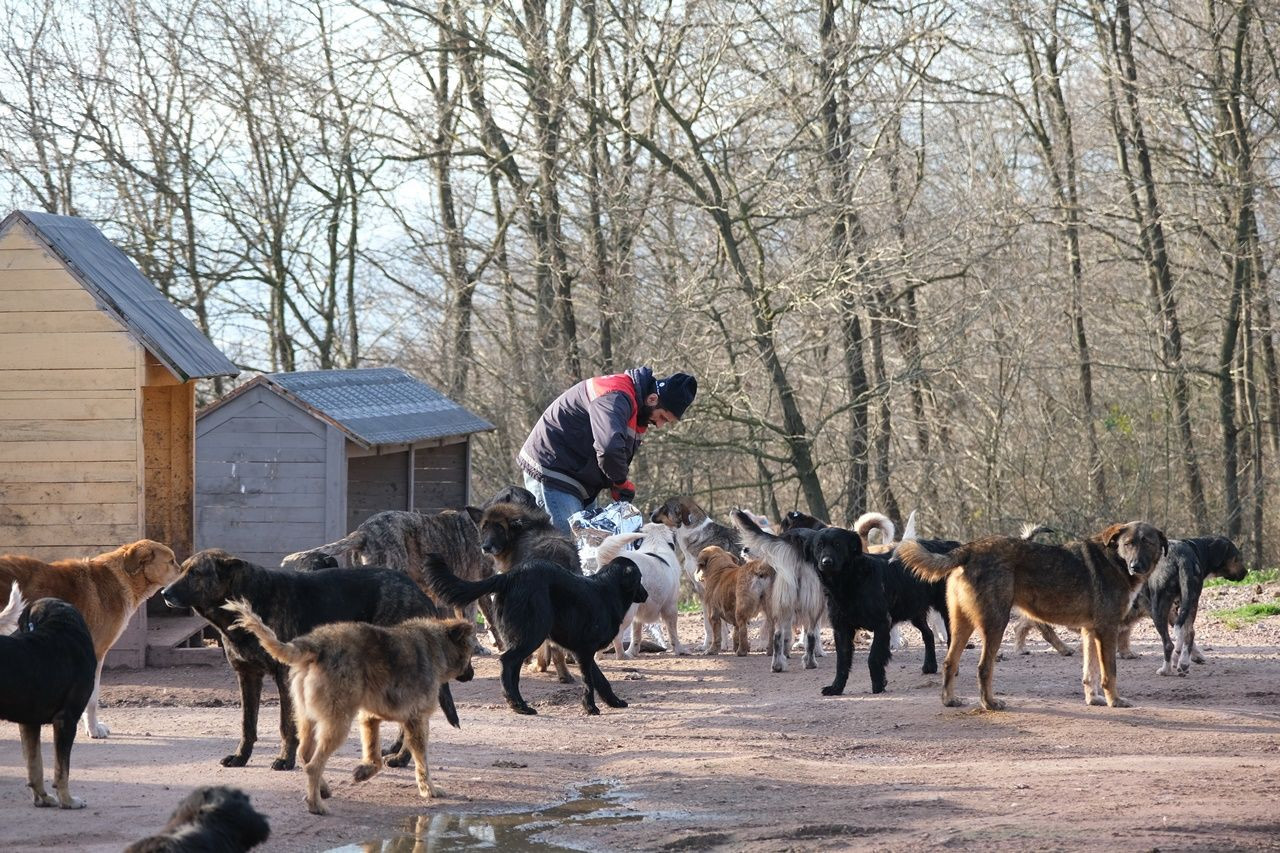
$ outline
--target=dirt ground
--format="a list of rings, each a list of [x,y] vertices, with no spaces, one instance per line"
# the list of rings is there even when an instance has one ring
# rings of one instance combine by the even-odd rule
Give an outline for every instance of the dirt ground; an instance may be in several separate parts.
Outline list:
[[[871,695],[864,647],[858,648],[846,696],[824,699],[818,690],[831,679],[834,653],[806,672],[795,657],[790,672],[771,674],[766,657],[646,655],[636,662],[605,659],[601,666],[631,707],[588,718],[579,710],[579,688],[526,671],[521,685],[540,715],[518,718],[501,701],[495,657],[476,658],[477,679],[454,687],[464,728],[433,725],[430,752],[433,778],[449,795],[433,802],[418,799],[411,769],[388,769],[365,784],[349,781],[359,753],[355,737],[330,761],[331,815],[320,818],[305,812],[301,772],[273,772],[268,765],[278,746],[278,706],[273,695],[263,708],[258,746],[247,768],[222,768],[217,760],[233,748],[241,719],[234,679],[227,666],[107,673],[102,717],[113,731],[105,742],[78,736],[73,756],[72,791],[89,802],[85,811],[36,810],[30,804],[15,725],[0,725],[0,850],[113,851],[160,828],[177,801],[196,784],[228,784],[244,788],[273,827],[266,850],[644,849],[1082,849],[1280,849],[1280,616],[1230,630],[1209,612],[1280,595],[1280,586],[1207,591],[1198,632],[1209,661],[1183,678],[1158,676],[1155,632],[1145,624],[1134,637],[1141,659],[1120,661],[1120,691],[1136,705],[1130,709],[1085,707],[1080,690],[1080,657],[1062,658],[1037,639],[1029,656],[1007,659],[997,667],[996,684],[1011,710],[993,714],[974,710],[976,649],[962,659],[961,692],[972,704],[959,710],[941,707],[939,677],[921,675],[922,649],[914,630],[890,664],[888,693]],[[682,616],[681,638],[701,648],[701,619]],[[46,773],[53,764],[46,735]]]

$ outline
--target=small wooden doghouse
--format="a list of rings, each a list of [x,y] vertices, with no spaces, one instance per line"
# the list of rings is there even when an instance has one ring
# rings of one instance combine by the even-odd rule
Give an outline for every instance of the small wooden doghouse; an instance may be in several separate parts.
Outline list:
[[[471,435],[494,429],[493,425],[397,367],[263,374],[198,413],[196,446],[196,548],[219,547],[261,565],[277,566],[284,555],[339,539],[376,512],[393,509],[429,512],[461,507],[470,501]]]
[[[78,218],[18,210],[0,221],[0,553],[23,553],[43,559],[89,556],[145,537],[167,543],[182,560],[191,553],[193,541],[193,454],[195,379],[238,374],[238,369],[92,224]],[[107,657],[107,665],[141,667],[147,659],[147,614],[144,606]]]

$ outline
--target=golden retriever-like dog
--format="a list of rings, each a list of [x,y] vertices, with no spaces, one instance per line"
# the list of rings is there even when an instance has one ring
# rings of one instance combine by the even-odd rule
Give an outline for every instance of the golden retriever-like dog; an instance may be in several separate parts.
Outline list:
[[[383,768],[378,728],[383,720],[403,723],[406,741],[415,762],[418,791],[424,799],[444,794],[431,783],[427,758],[429,718],[437,708],[439,688],[450,680],[469,681],[473,674],[471,663],[475,625],[464,620],[411,619],[390,627],[351,622],[325,625],[283,644],[242,599],[223,605],[238,616],[234,626],[252,632],[269,655],[290,666],[290,688],[299,734],[298,753],[307,775],[307,807],[314,815],[328,813],[322,799],[331,795],[322,774],[327,760],[345,740],[357,715],[361,724],[362,762],[354,769],[354,781],[366,781]]]
[[[733,627],[733,649],[739,657],[750,653],[749,623],[762,609],[764,593],[772,579],[773,571],[763,560],[752,560],[740,564],[725,550],[717,546],[707,546],[700,551],[697,558],[697,572],[704,589],[704,603],[707,608],[711,626],[711,644],[705,654],[718,654],[722,647],[722,622],[729,622]],[[764,637],[772,638],[772,621],[767,615]]]
[[[96,718],[102,667],[106,654],[122,634],[135,611],[155,592],[179,578],[182,573],[171,548],[156,541],[144,539],[91,558],[61,560],[48,563],[30,557],[12,554],[0,555],[0,589],[8,589],[11,582],[17,582],[25,598],[30,602],[47,597],[60,598],[75,607],[83,617],[92,637],[97,663],[93,692],[86,707],[84,718],[86,732],[93,738],[107,738],[110,729]]]
[[[954,694],[960,656],[975,628],[982,634],[983,645],[978,672],[982,708],[1001,711],[1005,704],[995,697],[992,687],[994,668],[1004,632],[1014,605],[1036,621],[1080,628],[1084,662],[1082,682],[1086,704],[1104,704],[1098,693],[1099,672],[1107,706],[1128,707],[1117,691],[1116,656],[1118,634],[1138,590],[1169,549],[1166,534],[1147,522],[1113,524],[1092,538],[1063,546],[1043,544],[1020,538],[997,536],[971,542],[944,554],[932,554],[914,540],[899,545],[896,556],[923,580],[936,581],[946,577],[951,633],[946,657],[942,700],[947,707],[964,704]]]

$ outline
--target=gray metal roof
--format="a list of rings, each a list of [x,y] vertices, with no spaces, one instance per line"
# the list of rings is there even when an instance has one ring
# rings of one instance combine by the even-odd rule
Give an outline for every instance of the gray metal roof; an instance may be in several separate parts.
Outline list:
[[[409,443],[425,440],[458,436],[495,429],[493,425],[401,369],[388,367],[339,370],[326,370],[265,374],[262,380],[331,420],[355,440],[368,446]]]
[[[25,222],[59,259],[70,268],[84,286],[124,324],[154,356],[182,379],[237,375],[240,371],[171,301],[146,278],[121,250],[90,222],[78,218],[31,211],[15,211],[0,223],[1,234],[17,221]]]

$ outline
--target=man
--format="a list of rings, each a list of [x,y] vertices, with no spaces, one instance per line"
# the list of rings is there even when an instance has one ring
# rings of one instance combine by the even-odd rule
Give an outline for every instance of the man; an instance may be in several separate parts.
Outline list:
[[[631,500],[635,495],[635,487],[628,479],[628,469],[648,427],[660,428],[681,418],[696,395],[697,381],[690,373],[675,373],[664,379],[656,379],[649,367],[638,367],[621,374],[596,377],[579,382],[556,398],[538,420],[517,457],[527,487],[550,516],[557,528],[569,534],[569,517],[592,504],[601,490],[608,489],[612,500]]]

